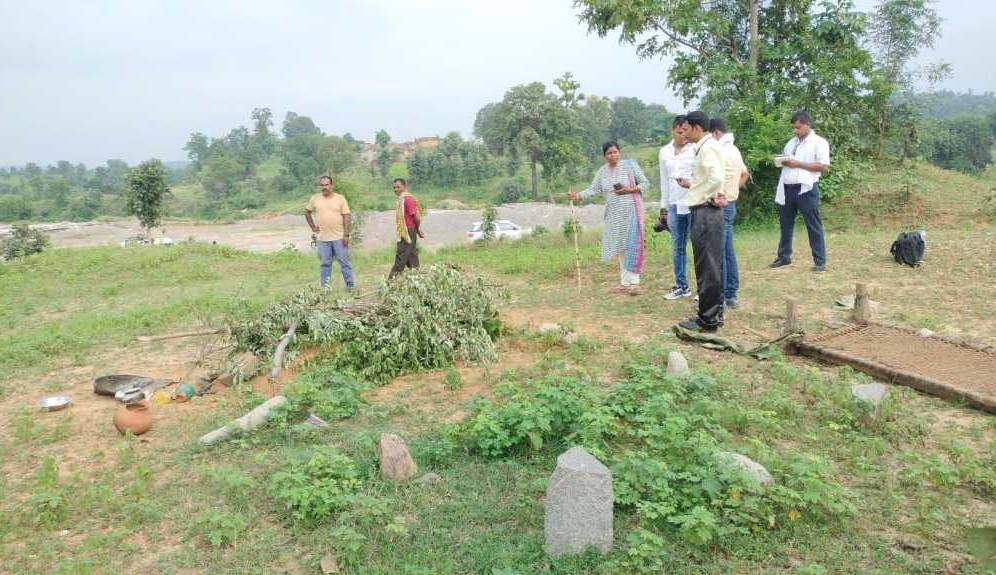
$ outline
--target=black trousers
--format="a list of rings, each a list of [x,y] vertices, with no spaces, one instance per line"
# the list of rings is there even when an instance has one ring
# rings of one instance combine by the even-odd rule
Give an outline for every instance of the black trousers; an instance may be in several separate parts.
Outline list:
[[[408,228],[408,233],[412,243],[397,240],[395,261],[388,278],[392,279],[401,273],[406,267],[414,269],[419,267],[419,261],[416,247],[417,237],[417,228]]]
[[[701,324],[710,328],[717,327],[723,310],[722,262],[724,253],[724,210],[706,203],[691,208],[691,221],[690,232],[693,252],[697,289],[699,297],[698,310],[698,319]]]
[[[780,220],[780,238],[777,255],[778,260],[791,260],[794,225],[797,213],[801,213],[807,229],[809,242],[813,259],[815,265],[826,265],[826,252],[823,227],[819,211],[819,194],[818,183],[814,183],[812,190],[800,195],[801,184],[793,184],[785,185],[785,205],[779,206]]]

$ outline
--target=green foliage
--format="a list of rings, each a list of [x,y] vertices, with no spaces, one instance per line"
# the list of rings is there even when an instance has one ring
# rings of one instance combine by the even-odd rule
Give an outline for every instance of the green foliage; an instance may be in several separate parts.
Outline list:
[[[502,150],[515,158],[522,156],[529,162],[532,175],[532,197],[534,201],[538,199],[538,166],[543,165],[543,178],[552,179],[572,165],[580,162],[581,126],[572,107],[573,103],[572,97],[559,96],[546,92],[546,88],[540,81],[516,86],[509,89],[500,103],[489,104],[479,112],[475,127],[475,135],[482,138],[489,148]],[[574,85],[561,82],[565,87]],[[577,86],[567,89],[576,90]]]
[[[246,527],[246,522],[241,514],[210,509],[203,512],[196,517],[194,523],[194,528],[199,531],[200,535],[210,543],[212,547],[218,548],[234,543]]]
[[[497,222],[498,218],[497,211],[494,207],[487,207],[482,213],[482,221],[481,225],[482,237],[481,239],[486,242],[493,242],[496,238]]]
[[[992,148],[996,141],[993,133],[989,130],[983,117],[961,117],[950,120],[929,122],[925,134],[923,145],[925,154],[933,164],[946,169],[952,169],[968,173],[980,173],[993,163]]]
[[[274,499],[290,512],[294,519],[310,526],[315,526],[350,506],[361,485],[354,463],[350,458],[331,447],[318,447],[314,451],[306,461],[300,461],[290,464],[287,469],[274,474],[270,483],[270,492]]]
[[[375,302],[358,302],[336,299],[335,294],[326,290],[309,290],[271,307],[260,314],[238,312],[231,321],[231,329],[239,350],[251,351],[261,357],[270,357],[279,339],[293,321],[297,321],[310,340],[333,349],[332,365],[345,372],[351,372],[372,383],[380,384],[400,374],[428,369],[438,369],[452,365],[457,355],[466,362],[492,361],[497,357],[493,341],[500,327],[497,310],[500,292],[481,278],[462,273],[455,265],[435,264],[406,274],[385,286]]]
[[[796,521],[833,521],[855,511],[849,495],[831,478],[827,463],[814,456],[785,452],[778,456],[762,451],[777,483],[764,487],[724,463],[718,455],[731,434],[720,425],[721,400],[726,392],[711,376],[699,374],[683,377],[667,376],[662,366],[634,363],[627,365],[623,381],[604,391],[578,378],[549,376],[520,385],[507,384],[497,387],[494,402],[480,401],[460,428],[472,450],[490,457],[504,457],[549,446],[556,450],[573,444],[583,446],[612,468],[615,504],[635,512],[640,528],[633,536],[625,563],[631,567],[654,565],[663,551],[662,542],[672,530],[691,545],[706,545],[721,538],[780,528]]]
[[[35,524],[42,527],[55,527],[65,516],[68,505],[68,498],[64,488],[60,486],[59,481],[57,463],[54,457],[46,456],[43,460],[36,481],[35,489],[28,498],[26,502],[29,508],[29,512]]]
[[[539,237],[545,235],[549,233],[549,229],[541,225],[534,226],[530,234],[531,237]]]
[[[0,221],[19,221],[31,219],[35,215],[35,211],[33,203],[23,196],[2,196],[0,199]]]
[[[32,229],[27,225],[23,224],[13,226],[12,235],[0,241],[0,259],[8,261],[25,257],[42,252],[51,245],[48,236],[41,231]]]
[[[459,371],[452,367],[447,370],[444,379],[444,385],[448,391],[457,391],[463,387],[463,381]]]
[[[170,195],[170,189],[167,182],[169,175],[159,159],[151,159],[137,166],[127,177],[126,208],[128,213],[137,217],[142,227],[148,231],[160,224],[165,210],[165,201]]]
[[[323,366],[309,372],[297,379],[286,389],[285,394],[290,400],[298,416],[313,413],[327,422],[352,417],[367,401],[360,395],[370,387],[349,374],[344,373],[332,366]]]
[[[583,226],[576,216],[568,216],[562,223],[561,230],[565,238],[569,241],[573,241],[574,235],[581,235],[583,231]]]
[[[502,186],[499,198],[499,203],[504,204],[510,204],[516,202],[525,195],[525,188],[518,180],[507,180]]]
[[[479,186],[500,174],[502,170],[501,164],[488,150],[486,146],[472,142],[462,140],[458,133],[452,132],[443,139],[440,145],[433,149],[418,149],[406,160],[410,183],[417,185],[452,186]]]

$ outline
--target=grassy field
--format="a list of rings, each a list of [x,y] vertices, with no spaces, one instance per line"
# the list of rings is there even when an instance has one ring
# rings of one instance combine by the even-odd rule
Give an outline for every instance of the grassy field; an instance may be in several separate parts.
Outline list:
[[[343,573],[745,573],[985,573],[969,552],[964,527],[990,525],[996,513],[996,418],[900,387],[892,388],[879,422],[867,426],[848,398],[847,384],[868,381],[860,374],[790,356],[764,362],[686,344],[672,337],[668,327],[692,313],[691,301],[665,302],[660,296],[670,283],[669,237],[650,234],[643,296],[611,296],[618,269],[598,261],[597,232],[582,238],[582,291],[574,285],[573,246],[556,232],[512,244],[450,248],[423,255],[423,265],[449,261],[499,282],[508,290],[498,364],[404,375],[372,391],[336,390],[335,405],[349,407],[330,428],[319,431],[287,421],[212,448],[197,448],[195,439],[278,391],[329,379],[326,355],[306,349],[276,386],[260,380],[191,401],[154,408],[154,430],[139,438],[119,436],[110,423],[116,404],[90,393],[91,378],[108,373],[136,373],[190,380],[223,360],[224,341],[201,338],[138,343],[135,337],[215,327],[315,282],[315,257],[289,252],[265,256],[192,243],[165,249],[102,248],[52,251],[5,266],[0,271],[0,540],[0,573],[319,573],[321,557],[334,554]],[[736,239],[742,277],[741,308],[728,315],[724,335],[748,343],[779,331],[786,297],[799,299],[802,327],[810,334],[824,331],[847,318],[832,302],[862,280],[870,285],[880,320],[996,346],[996,231],[983,205],[970,199],[989,184],[927,170],[921,174],[937,194],[916,194],[912,201],[930,220],[927,257],[919,270],[893,263],[887,250],[897,230],[923,223],[901,210],[876,214],[877,223],[855,211],[848,231],[840,228],[844,207],[828,209],[828,273],[809,273],[804,230],[796,230],[797,265],[768,271],[777,240],[774,229],[741,231]],[[652,508],[629,505],[617,490],[614,552],[552,561],[543,551],[543,496],[558,453],[589,436],[565,433],[566,416],[553,417],[538,449],[519,442],[499,451],[481,448],[492,435],[470,423],[490,416],[512,437],[545,411],[582,397],[587,405],[622,405],[621,390],[642,390],[674,398],[665,412],[654,413],[652,398],[632,407],[642,421],[619,419],[620,428],[645,432],[647,440],[619,431],[598,445],[620,485],[642,485],[644,504],[655,494],[677,506],[701,496],[684,477],[671,476],[669,492],[643,463],[659,462],[685,472],[711,470],[678,439],[705,436],[717,447],[745,453],[769,467],[780,487],[769,494],[728,490],[714,497],[714,508],[687,514],[680,524],[653,519]],[[314,524],[291,517],[273,477],[331,447],[352,459],[359,484],[348,508]],[[394,485],[378,478],[375,442],[385,430],[405,437],[422,472],[439,473],[439,485]],[[380,251],[354,259],[360,292],[375,289],[386,274],[392,254]],[[661,376],[664,359],[671,349],[684,352],[697,376],[686,381]],[[570,345],[535,330],[544,321],[573,327],[582,337]],[[33,408],[38,398],[69,394],[75,403],[64,412],[40,413]],[[702,518],[719,509],[736,529],[721,531]],[[864,195],[890,194],[890,180],[875,175]]]

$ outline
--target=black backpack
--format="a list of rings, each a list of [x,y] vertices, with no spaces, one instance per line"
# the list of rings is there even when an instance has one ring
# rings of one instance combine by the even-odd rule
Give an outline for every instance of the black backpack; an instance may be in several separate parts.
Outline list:
[[[900,233],[892,245],[890,251],[897,263],[905,264],[911,267],[919,267],[925,252],[925,243],[920,232],[915,231],[913,232],[904,232]]]

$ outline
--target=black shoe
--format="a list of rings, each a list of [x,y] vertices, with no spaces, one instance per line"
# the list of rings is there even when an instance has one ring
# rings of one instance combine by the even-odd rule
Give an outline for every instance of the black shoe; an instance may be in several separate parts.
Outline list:
[[[689,331],[708,333],[712,333],[717,331],[717,327],[709,327],[702,324],[696,316],[678,324],[678,326]]]
[[[769,265],[769,268],[773,268],[772,269],[781,267],[791,265],[791,260],[781,259],[776,259],[773,263]]]
[[[815,265],[810,269],[815,273],[822,273],[826,271],[825,265]]]

